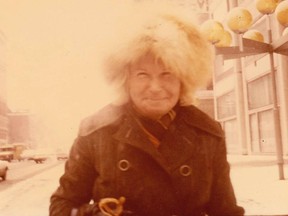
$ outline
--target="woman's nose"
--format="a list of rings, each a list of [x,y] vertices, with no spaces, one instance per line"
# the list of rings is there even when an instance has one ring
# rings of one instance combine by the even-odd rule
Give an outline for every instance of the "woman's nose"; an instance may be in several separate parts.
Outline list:
[[[158,78],[154,78],[152,80],[151,78],[149,85],[149,89],[152,91],[156,91],[154,92],[159,91],[161,90],[163,85],[161,81],[162,80],[156,79]]]

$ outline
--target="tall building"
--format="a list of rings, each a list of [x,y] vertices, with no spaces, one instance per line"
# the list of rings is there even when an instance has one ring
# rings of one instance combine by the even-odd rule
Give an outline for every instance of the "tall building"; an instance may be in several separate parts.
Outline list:
[[[30,143],[31,139],[31,119],[29,112],[25,111],[19,111],[17,112],[11,112],[8,114],[9,122],[9,143],[24,143],[28,145]]]
[[[6,90],[6,62],[5,58],[6,54],[5,37],[1,30],[0,31],[0,144],[6,144],[8,141],[8,124],[7,111],[8,111],[6,102],[7,97]]]

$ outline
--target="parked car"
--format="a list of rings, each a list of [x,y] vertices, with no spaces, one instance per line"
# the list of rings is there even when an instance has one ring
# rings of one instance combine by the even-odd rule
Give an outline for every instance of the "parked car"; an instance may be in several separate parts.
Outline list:
[[[13,145],[9,144],[1,144],[0,147],[0,160],[4,160],[9,161],[9,162],[13,160],[14,154],[14,150],[15,150]]]
[[[48,159],[47,155],[43,154],[35,154],[31,160],[33,160],[37,163],[42,163]]]
[[[35,149],[34,153],[30,160],[33,160],[37,163],[42,163],[47,160],[54,159],[56,160],[56,155],[54,150],[49,148],[38,148],[40,149]]]
[[[27,144],[25,143],[12,143],[12,144],[14,147],[14,151],[13,160],[23,161],[21,160],[23,160],[22,155],[23,151],[27,150]]]
[[[28,150],[24,150],[20,155],[21,160],[32,160],[35,153],[35,150],[33,149],[26,149]]]
[[[56,154],[54,150],[49,148],[39,148],[37,149],[28,149],[23,151],[21,155],[22,160],[32,160],[37,163],[42,163],[47,160],[50,159],[55,159],[56,161]]]
[[[68,154],[63,152],[59,153],[56,153],[57,160],[64,160],[68,159]]]
[[[3,160],[0,160],[0,178],[1,176],[2,180],[6,180],[8,168],[8,162]]]
[[[64,160],[68,159],[68,155],[67,151],[64,150],[60,148],[58,149],[56,149],[56,156],[57,160]]]

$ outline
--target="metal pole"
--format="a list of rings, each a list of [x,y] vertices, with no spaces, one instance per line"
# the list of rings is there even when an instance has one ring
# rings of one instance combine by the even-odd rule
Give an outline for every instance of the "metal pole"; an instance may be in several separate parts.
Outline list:
[[[243,77],[242,57],[236,59],[235,64],[236,71],[235,76],[235,83],[236,103],[237,107],[236,111],[237,115],[237,122],[239,130],[238,139],[241,145],[241,150],[242,155],[246,155],[248,154],[246,134],[246,128],[245,109],[244,88],[246,84],[246,83]],[[239,47],[240,51],[243,51],[243,45],[242,38],[243,34],[236,34],[237,38],[235,42]]]
[[[269,52],[271,70],[272,88],[273,108],[274,119],[275,137],[276,151],[277,157],[277,161],[279,173],[279,177],[280,181],[285,179],[284,174],[284,164],[283,153],[282,138],[281,131],[280,114],[278,105],[277,90],[277,86],[276,73],[274,64],[274,60],[273,52]],[[272,35],[270,19],[270,15],[268,14],[267,13],[266,21],[267,23],[269,45],[270,44],[272,43]]]

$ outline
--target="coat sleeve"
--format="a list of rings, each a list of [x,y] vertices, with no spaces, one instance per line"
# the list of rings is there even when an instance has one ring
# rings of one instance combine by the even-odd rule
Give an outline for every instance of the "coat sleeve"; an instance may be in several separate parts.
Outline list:
[[[231,182],[230,175],[230,166],[227,160],[226,151],[225,137],[222,137],[219,142],[215,149],[214,155],[213,166],[213,181],[211,191],[211,197],[210,201],[208,205],[207,211],[209,216],[232,216],[230,215],[237,216],[244,216],[244,209],[237,205],[236,199],[233,187]]]
[[[88,203],[91,199],[92,195],[92,191],[94,180],[97,175],[93,165],[93,161],[92,152],[93,152],[92,145],[89,144],[89,140],[84,137],[77,138],[72,147],[70,153],[68,160],[66,161],[64,174],[61,177],[59,182],[60,184],[56,191],[51,195],[50,201],[49,216],[70,216],[71,212],[73,208],[77,208],[83,204]]]

